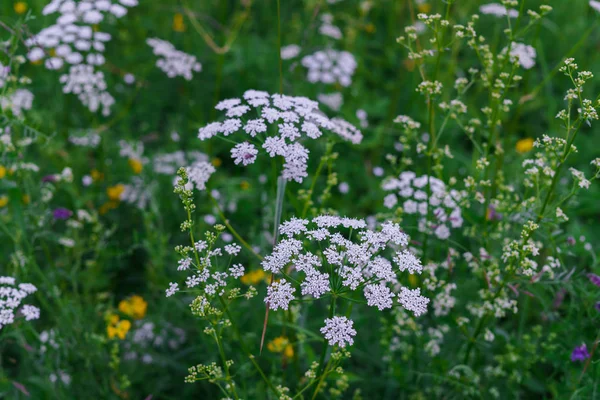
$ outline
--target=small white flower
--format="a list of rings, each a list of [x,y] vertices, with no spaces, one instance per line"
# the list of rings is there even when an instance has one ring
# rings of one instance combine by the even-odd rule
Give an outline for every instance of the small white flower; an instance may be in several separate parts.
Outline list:
[[[356,335],[356,331],[353,327],[353,321],[345,317],[333,316],[335,317],[325,319],[325,326],[320,329],[320,331],[331,346],[338,345],[343,348],[348,345],[352,345],[354,341],[353,337]]]

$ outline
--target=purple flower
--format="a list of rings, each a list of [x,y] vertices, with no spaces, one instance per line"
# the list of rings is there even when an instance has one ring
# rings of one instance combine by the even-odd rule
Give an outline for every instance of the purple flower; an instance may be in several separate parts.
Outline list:
[[[589,358],[590,356],[585,343],[580,346],[573,349],[573,351],[571,355],[571,360],[572,362],[579,361],[583,361]]]
[[[600,302],[597,302],[595,305],[595,309],[600,312]]]
[[[503,217],[502,214],[501,214],[497,212],[495,207],[494,206],[490,206],[488,209],[487,213],[486,218],[491,221],[497,221],[502,220]]]
[[[586,275],[592,283],[597,286],[600,287],[600,276],[599,276],[595,274],[590,273]]]
[[[46,183],[47,182],[55,182],[56,180],[56,179],[55,175],[47,175],[42,178],[42,182]]]
[[[53,211],[53,215],[55,220],[65,220],[69,218],[73,215],[72,211],[69,210],[65,208],[58,208]]]

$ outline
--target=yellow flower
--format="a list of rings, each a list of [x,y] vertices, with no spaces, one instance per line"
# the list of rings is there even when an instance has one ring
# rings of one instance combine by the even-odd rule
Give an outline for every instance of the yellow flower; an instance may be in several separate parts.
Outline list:
[[[4,178],[6,175],[7,170],[6,169],[4,166],[0,165],[0,179]]]
[[[18,14],[23,14],[26,12],[28,7],[26,3],[24,2],[16,2],[14,5],[14,11]]]
[[[111,315],[109,318],[107,328],[107,336],[112,340],[116,335],[119,339],[123,340],[131,327],[131,322],[128,320],[120,320],[119,322],[119,317],[116,315]]]
[[[111,202],[106,202],[108,203],[105,203],[99,207],[98,211],[100,215],[105,215],[112,207],[111,206]]]
[[[364,30],[368,33],[374,33],[376,30],[376,28],[374,24],[370,23],[364,26]]]
[[[182,14],[178,13],[176,13],[173,18],[173,30],[177,32],[184,32],[186,28],[184,23],[184,19]]]
[[[214,158],[212,161],[212,165],[216,167],[217,167],[221,166],[222,162],[223,161],[219,158]]]
[[[141,319],[145,316],[147,309],[147,303],[142,297],[137,295],[134,295],[129,298],[121,301],[118,306],[119,311],[135,319]]]
[[[27,194],[23,195],[22,196],[22,201],[25,205],[29,204],[31,200],[29,195],[25,195]]]
[[[94,181],[100,181],[104,179],[104,174],[100,172],[96,169],[93,169],[90,173],[91,176]]]
[[[9,198],[7,196],[3,195],[4,196],[0,196],[0,208],[1,208],[5,207],[8,203],[9,202]]]
[[[120,197],[123,192],[124,192],[125,188],[126,187],[122,184],[118,184],[114,186],[112,186],[107,188],[107,194],[110,200],[115,201],[120,201]]]
[[[423,13],[428,14],[431,10],[431,5],[427,3],[422,3],[417,6],[418,11],[421,13]]]
[[[281,336],[274,339],[267,344],[268,350],[275,353],[281,353],[283,352],[285,356],[289,358],[293,357],[294,353],[293,346],[289,342],[288,338]]]
[[[248,182],[244,180],[240,183],[240,187],[242,190],[246,190],[250,188],[250,186],[249,182]]]
[[[116,325],[119,320],[119,316],[115,314],[113,314],[109,316],[108,321],[110,325]]]
[[[135,174],[140,174],[143,168],[143,164],[142,163],[139,159],[131,158],[128,161],[129,164],[131,168]]]
[[[264,270],[260,269],[252,271],[250,271],[243,275],[240,279],[243,284],[248,285],[255,285],[259,283],[260,281],[265,280],[267,279],[267,275]]]
[[[531,151],[533,147],[534,141],[532,138],[526,138],[518,141],[516,145],[516,151],[520,153],[525,153]]]

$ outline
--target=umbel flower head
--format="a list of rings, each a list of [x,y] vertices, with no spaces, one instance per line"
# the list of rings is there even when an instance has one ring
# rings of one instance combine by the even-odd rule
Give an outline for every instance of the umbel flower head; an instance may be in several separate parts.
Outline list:
[[[169,42],[156,38],[147,38],[147,44],[153,48],[154,54],[161,57],[157,60],[156,65],[170,78],[181,76],[187,80],[191,80],[193,76],[193,72],[200,72],[202,68],[201,64],[197,61],[196,57],[178,50]]]
[[[241,99],[237,98],[224,100],[218,103],[215,108],[225,113],[226,119],[222,122],[213,122],[199,129],[198,139],[205,140],[220,134],[224,136],[240,133],[247,135],[247,140],[237,144],[231,151],[234,162],[246,166],[254,163],[259,155],[259,146],[271,157],[281,156],[285,160],[282,174],[285,179],[301,182],[306,175],[309,152],[299,141],[303,138],[317,139],[323,134],[322,130],[329,131],[356,145],[362,141],[362,133],[349,123],[339,118],[329,119],[319,111],[318,102],[302,97],[296,97],[277,94],[272,95],[263,91],[247,90]],[[271,125],[275,134],[267,134]]]
[[[280,226],[280,233],[283,238],[270,255],[266,256],[262,263],[264,270],[284,276],[268,287],[265,301],[271,309],[288,309],[290,302],[307,298],[317,299],[330,296],[352,299],[357,302],[366,301],[367,305],[381,310],[401,306],[418,316],[426,312],[429,299],[420,295],[420,289],[411,290],[401,285],[397,275],[403,272],[422,273],[421,262],[407,248],[409,238],[398,225],[390,222],[383,223],[378,231],[368,229],[365,220],[333,216],[321,215],[310,220],[293,218]],[[321,331],[330,344],[344,346],[352,343],[352,337],[356,333],[352,327],[352,321],[342,317],[334,317],[325,321],[326,325]]]
[[[35,293],[37,289],[34,285],[27,283],[16,284],[15,278],[9,277],[4,277],[0,276],[0,331],[4,327],[13,323],[19,314],[27,321],[39,319],[40,311],[37,307],[29,305],[22,305],[23,299],[29,295]]]
[[[444,182],[437,178],[425,175],[418,177],[411,171],[405,171],[400,174],[398,178],[386,179],[381,186],[386,191],[392,192],[384,198],[384,207],[391,209],[398,205],[402,206],[404,214],[419,214],[419,230],[431,232],[440,239],[447,239],[450,235],[450,230],[462,226],[463,220],[459,202],[464,198],[465,194],[454,189],[448,191]],[[427,223],[427,216],[430,212],[429,227]],[[430,193],[428,196],[428,184]]]

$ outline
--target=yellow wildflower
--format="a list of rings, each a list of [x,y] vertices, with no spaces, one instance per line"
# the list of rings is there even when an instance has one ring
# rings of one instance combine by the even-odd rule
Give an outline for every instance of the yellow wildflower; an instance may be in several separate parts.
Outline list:
[[[216,167],[218,167],[222,165],[222,160],[219,158],[214,158],[212,161],[212,165]]]
[[[25,205],[29,204],[31,200],[29,195],[25,194],[23,195],[22,196],[22,201]]]
[[[104,174],[100,172],[96,169],[93,169],[90,173],[90,175],[94,181],[100,181],[104,179]]]
[[[124,191],[126,187],[122,184],[118,184],[107,188],[107,194],[110,200],[116,201],[120,201],[120,197]]]
[[[26,3],[24,2],[16,2],[14,5],[14,11],[18,14],[24,14],[27,10],[28,7]]]
[[[143,164],[142,163],[139,159],[131,158],[128,161],[129,165],[135,174],[140,174],[143,168]]]
[[[283,352],[286,357],[289,358],[293,357],[294,353],[293,346],[289,342],[288,338],[281,336],[274,339],[267,344],[268,350],[275,353],[281,353]]]
[[[142,297],[137,295],[134,295],[130,297],[121,301],[118,306],[119,311],[135,319],[142,319],[146,315],[147,307],[147,303]]]
[[[364,26],[364,30],[368,33],[372,34],[373,33],[376,31],[376,28],[374,24],[370,23]]]
[[[525,153],[531,151],[533,147],[534,141],[532,138],[526,138],[518,141],[516,145],[516,151],[520,153]]]
[[[250,186],[249,182],[248,182],[244,180],[240,183],[240,187],[242,190],[246,190],[250,188]]]
[[[5,207],[8,203],[9,202],[9,198],[7,196],[3,195],[4,196],[0,196],[0,208],[1,208]]]
[[[419,13],[423,13],[427,14],[430,13],[431,9],[431,5],[427,3],[422,3],[417,6]]]
[[[265,280],[267,279],[267,275],[264,270],[260,269],[257,270],[249,271],[240,278],[241,282],[246,285],[255,285],[259,283],[260,281]]]
[[[4,166],[0,165],[0,179],[4,178],[6,175],[7,170],[6,169]]]
[[[123,340],[131,327],[131,322],[128,320],[119,320],[119,317],[116,315],[111,315],[109,318],[107,328],[107,336],[112,340],[116,335],[119,339]]]
[[[173,18],[173,30],[177,32],[184,32],[186,28],[185,26],[184,19],[183,15],[179,13],[176,13]]]

